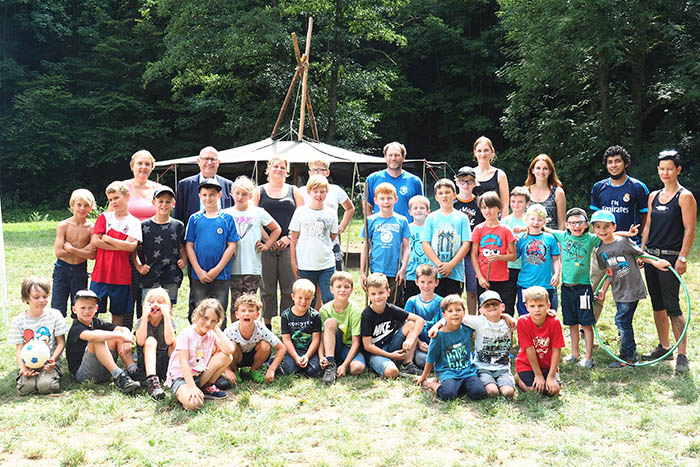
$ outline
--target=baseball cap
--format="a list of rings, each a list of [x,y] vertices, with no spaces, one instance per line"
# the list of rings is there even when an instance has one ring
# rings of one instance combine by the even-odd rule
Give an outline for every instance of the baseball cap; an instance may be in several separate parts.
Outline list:
[[[472,176],[476,181],[476,174],[474,169],[468,166],[462,166],[457,172],[455,177]]]
[[[605,210],[599,210],[594,212],[590,219],[590,223],[593,224],[597,222],[607,222],[616,224],[616,220],[614,215],[612,212]]]
[[[74,300],[83,299],[93,299],[95,300],[97,304],[99,304],[101,300],[99,296],[93,291],[88,289],[82,289],[84,290],[80,290],[74,295]]]
[[[486,302],[492,300],[496,300],[502,303],[504,303],[503,302],[499,293],[495,291],[489,290],[486,291],[480,295],[479,300],[479,307],[483,306]]]
[[[175,198],[175,194],[173,190],[169,187],[164,185],[160,185],[155,191],[154,194],[153,199],[155,199],[161,195],[164,194],[169,194],[174,198]]]
[[[222,187],[220,183],[218,182],[216,178],[209,178],[201,181],[199,185],[199,189],[205,188],[214,188],[218,190],[216,191],[222,191]]]

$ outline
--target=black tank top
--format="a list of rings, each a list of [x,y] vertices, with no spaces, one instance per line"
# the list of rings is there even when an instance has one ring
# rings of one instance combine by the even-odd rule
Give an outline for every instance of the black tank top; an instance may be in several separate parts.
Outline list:
[[[293,214],[296,208],[296,202],[294,198],[294,193],[295,187],[292,185],[288,185],[289,188],[287,194],[281,198],[271,198],[266,192],[263,186],[260,187],[260,194],[259,207],[265,209],[281,227],[281,232],[280,237],[288,235],[288,228]],[[265,230],[269,233],[269,229]]]
[[[501,169],[496,169],[493,176],[488,180],[484,181],[478,180],[479,185],[475,186],[473,189],[473,194],[477,197],[486,192],[491,191],[495,191],[500,196],[498,181],[498,176]]]
[[[681,194],[685,190],[682,186],[680,189],[670,201],[664,204],[659,201],[659,191],[652,202],[652,210],[648,222],[651,222],[649,232],[649,237],[647,243],[647,247],[666,250],[680,251],[685,231],[682,216],[682,212],[679,203],[679,198]]]

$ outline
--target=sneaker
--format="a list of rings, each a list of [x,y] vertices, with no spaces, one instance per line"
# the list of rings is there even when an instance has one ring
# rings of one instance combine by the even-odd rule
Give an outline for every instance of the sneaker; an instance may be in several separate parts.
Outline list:
[[[619,368],[634,367],[634,365],[637,361],[636,356],[632,359],[622,356],[619,357],[627,362],[623,363],[616,360],[612,362],[608,365],[608,368],[615,368],[615,369]]]
[[[689,363],[687,358],[686,355],[682,354],[679,353],[677,356],[675,369],[676,373],[684,373],[689,371]]]
[[[571,364],[575,363],[579,361],[579,357],[572,354],[569,355],[563,359],[563,362],[567,364]]]
[[[116,386],[124,393],[130,393],[140,388],[141,386],[139,382],[133,380],[126,372],[121,372],[114,382]]]
[[[417,366],[412,362],[408,362],[410,363],[403,365],[400,371],[401,374],[406,375],[422,375],[423,371]]]
[[[595,366],[595,362],[593,360],[589,360],[589,359],[584,358],[578,362],[578,364],[579,366],[584,368],[589,369],[593,368]]]
[[[216,381],[215,384],[218,388],[222,390],[226,390],[231,388],[232,384],[225,376],[221,375]]]
[[[137,368],[132,371],[127,370],[127,372],[131,379],[138,382],[145,382],[147,379],[147,377],[144,370]]]
[[[322,382],[326,384],[334,384],[336,381],[336,377],[337,365],[334,361],[329,363],[324,372],[322,376]]]
[[[656,348],[649,352],[641,356],[642,360],[648,361],[657,359],[665,355],[669,350],[664,348],[659,343]],[[664,360],[673,360],[673,353],[671,353],[665,357]]]
[[[220,390],[214,383],[204,388],[201,388],[205,399],[214,400],[222,400],[228,398],[228,394],[225,392]]]
[[[155,400],[161,400],[165,397],[165,393],[160,384],[159,379],[157,375],[152,375],[148,377],[147,376],[146,380],[148,394]]]
[[[251,380],[255,383],[260,384],[265,382],[265,378],[264,373],[259,369],[254,370],[250,371],[249,376]]]

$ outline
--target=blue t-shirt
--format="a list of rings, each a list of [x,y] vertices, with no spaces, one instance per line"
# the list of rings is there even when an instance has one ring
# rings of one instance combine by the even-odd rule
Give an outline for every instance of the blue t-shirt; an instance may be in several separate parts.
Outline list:
[[[189,218],[186,230],[185,240],[194,244],[195,255],[200,266],[203,270],[207,271],[215,267],[220,261],[227,246],[228,242],[238,242],[239,238],[233,217],[220,211],[216,217],[211,218],[205,217],[204,210],[194,214]],[[230,262],[227,263],[216,278],[216,280],[230,280]],[[198,280],[196,273],[192,270],[193,277]]]
[[[476,368],[473,363],[471,357],[471,343],[473,330],[465,325],[461,324],[459,329],[451,332],[439,332],[437,336],[430,342],[426,361],[434,366],[434,370],[441,382],[450,379],[464,379],[476,375]]]
[[[550,283],[552,276],[552,255],[560,255],[559,245],[554,236],[548,233],[543,233],[539,235],[524,234],[516,243],[517,254],[519,258],[522,258],[522,266],[517,283],[518,287],[527,288],[533,286],[541,286],[547,289],[553,289]]]
[[[430,302],[426,302],[421,299],[420,295],[416,295],[408,299],[404,307],[407,312],[415,314],[423,318],[425,322],[423,331],[420,334],[419,339],[424,342],[428,343],[430,339],[428,336],[428,332],[433,325],[442,318],[442,314],[440,306],[443,297],[436,294]]]
[[[410,256],[406,271],[406,279],[414,281],[416,280],[416,271],[417,267],[423,264],[429,263],[429,260],[425,254],[422,247],[421,235],[424,228],[424,226],[418,226],[412,223],[409,225],[410,233]]]
[[[447,216],[438,211],[431,213],[427,218],[421,238],[422,242],[429,242],[439,259],[444,262],[450,261],[455,257],[463,242],[471,240],[471,231],[467,215],[455,210]],[[459,282],[464,282],[464,264],[461,260],[452,270],[448,277]]]
[[[396,277],[398,272],[401,255],[401,246],[404,238],[410,238],[410,231],[409,224],[406,218],[399,214],[395,214],[387,218],[383,217],[378,214],[373,214],[367,218],[371,249],[370,256],[370,271],[373,273],[382,273],[388,277]],[[360,236],[364,239],[364,228]]]
[[[416,195],[423,195],[423,185],[420,179],[416,176],[406,171],[402,171],[401,175],[395,178],[388,174],[387,169],[381,171],[372,173],[367,179],[367,202],[373,207],[375,214],[379,210],[378,206],[374,204],[374,196],[376,187],[381,183],[387,182],[393,185],[396,189],[398,200],[394,206],[394,212],[400,214],[407,218],[410,223],[414,219],[410,216],[408,203],[411,198]]]
[[[611,212],[615,215],[616,221],[616,229],[621,231],[628,230],[631,225],[640,224],[641,215],[648,212],[648,199],[649,191],[647,187],[644,183],[633,177],[628,176],[623,184],[619,186],[612,185],[610,177],[594,184],[591,193],[590,209],[594,211],[601,210],[606,210]],[[632,239],[638,244],[641,242],[639,235]]]

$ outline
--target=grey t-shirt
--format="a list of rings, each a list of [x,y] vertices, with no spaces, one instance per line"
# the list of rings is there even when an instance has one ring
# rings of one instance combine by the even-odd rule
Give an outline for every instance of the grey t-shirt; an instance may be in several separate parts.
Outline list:
[[[643,254],[641,248],[628,238],[616,237],[614,241],[608,244],[601,243],[596,250],[596,258],[601,269],[606,269],[612,274],[611,281],[613,298],[617,302],[634,302],[646,298],[646,289],[635,257]]]
[[[161,319],[160,323],[156,326],[153,326],[150,322],[150,320],[147,324],[147,337],[154,337],[157,342],[157,352],[163,352],[168,350],[169,346],[166,344],[164,334],[164,319]],[[134,325],[134,329],[138,330],[141,322],[141,318],[139,318]],[[173,332],[176,333],[176,328],[174,320],[171,319],[171,323],[173,328]],[[143,352],[143,346],[137,346],[137,351],[141,353]]]

